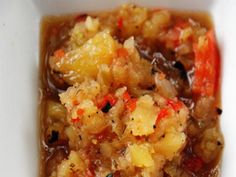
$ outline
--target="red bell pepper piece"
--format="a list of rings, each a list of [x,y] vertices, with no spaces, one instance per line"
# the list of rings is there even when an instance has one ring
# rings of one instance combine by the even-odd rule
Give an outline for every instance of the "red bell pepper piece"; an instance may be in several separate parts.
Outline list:
[[[131,97],[127,91],[123,94],[123,99],[125,103],[126,108],[131,112],[133,112],[135,110],[137,101],[137,98],[131,98]]]
[[[126,104],[127,109],[131,112],[133,112],[134,111],[136,107],[137,99],[135,98],[131,98]]]
[[[123,25],[123,18],[121,16],[119,19],[118,17],[117,25],[120,30],[122,29]]]
[[[74,118],[72,118],[71,121],[72,123],[76,123],[80,122],[80,118],[78,117]]]
[[[167,105],[171,107],[174,111],[178,111],[183,107],[183,103],[179,101],[175,101],[171,99],[168,99],[167,101]]]
[[[193,79],[192,89],[193,93],[195,93],[204,96],[211,96],[215,95],[217,90],[219,78],[219,61],[220,63],[219,52],[216,43],[215,35],[213,30],[211,30],[206,33],[206,38],[204,44],[200,46],[199,45],[198,43],[193,45],[194,52],[195,56],[195,71]]]
[[[59,49],[54,52],[54,56],[58,58],[61,58],[65,56],[65,53],[63,49]]]
[[[118,48],[117,51],[117,56],[120,57],[124,58],[128,56],[129,54],[126,48]]]
[[[82,109],[78,109],[77,112],[78,117],[79,116],[83,116],[84,112],[84,110]]]
[[[131,98],[131,97],[127,91],[123,94],[123,98],[124,102],[128,102]]]
[[[106,106],[107,103],[109,102],[111,106],[114,106],[116,104],[117,100],[117,99],[114,94],[108,94],[105,96],[104,97],[102,101],[98,103],[97,107],[100,109]]]
[[[160,120],[164,118],[170,114],[169,109],[170,108],[164,108],[162,109],[161,109],[157,116],[156,122],[156,126],[160,121]]]

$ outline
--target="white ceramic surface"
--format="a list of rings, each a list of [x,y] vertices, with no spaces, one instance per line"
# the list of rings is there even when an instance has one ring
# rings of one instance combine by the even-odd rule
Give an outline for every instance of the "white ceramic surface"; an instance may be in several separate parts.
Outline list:
[[[138,0],[129,1],[127,0],[43,0],[0,0],[0,176],[9,177],[34,177],[38,176],[38,149],[37,104],[38,94],[37,85],[38,81],[39,41],[39,24],[41,16],[48,14],[56,14],[76,12],[98,11],[113,8],[125,2],[132,2],[149,7],[164,7],[182,9],[203,10],[208,11],[212,14],[216,29],[223,62],[222,67],[223,82],[222,83],[222,94],[223,114],[221,118],[221,124],[225,139],[226,144],[224,152],[222,170],[222,177],[231,177],[235,176],[236,143],[235,137],[236,133],[236,117],[235,113],[236,87],[236,52],[235,48],[236,34],[236,25],[235,21],[236,13],[236,1],[232,0],[225,1],[221,0]]]

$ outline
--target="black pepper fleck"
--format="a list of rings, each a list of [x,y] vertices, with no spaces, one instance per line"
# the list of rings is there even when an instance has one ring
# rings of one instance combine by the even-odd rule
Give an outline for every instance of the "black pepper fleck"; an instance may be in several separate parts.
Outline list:
[[[223,144],[219,141],[217,141],[217,145],[220,146]]]
[[[156,129],[156,125],[153,125],[153,129]]]
[[[102,112],[106,113],[110,111],[108,110],[110,110],[112,106],[111,106],[110,102],[107,102],[105,106],[102,108]]]
[[[218,108],[216,108],[216,111],[218,115],[221,115],[222,113],[222,109]]]
[[[71,162],[70,167],[74,168],[72,167],[75,167],[75,165],[76,164],[72,163]]]

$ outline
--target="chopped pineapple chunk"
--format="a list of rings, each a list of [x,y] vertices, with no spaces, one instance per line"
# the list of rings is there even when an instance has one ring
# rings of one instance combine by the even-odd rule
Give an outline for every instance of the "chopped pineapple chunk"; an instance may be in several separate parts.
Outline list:
[[[181,149],[184,146],[186,138],[186,135],[183,133],[175,132],[177,133],[167,133],[164,138],[157,142],[155,148],[157,152],[163,155],[169,160],[173,159],[173,158]]]
[[[100,132],[107,126],[107,122],[102,115],[102,114],[94,104],[91,100],[84,100],[78,107],[85,111],[84,112],[82,120],[83,125],[86,130],[91,133],[95,133],[95,134]]]
[[[133,135],[136,136],[148,135],[154,132],[153,125],[154,125],[156,120],[157,112],[156,108],[154,106],[154,102],[152,97],[148,95],[146,95],[139,98],[136,105],[136,109],[132,112],[130,116],[130,122],[129,120],[128,125],[129,129],[131,129]]]
[[[70,87],[64,92],[59,95],[60,97],[61,103],[65,105],[67,109],[71,110],[75,105],[74,104],[74,102],[78,102],[79,103],[83,101],[81,100],[93,99],[98,95],[101,90],[101,87],[99,83],[93,80],[89,80],[91,81],[84,82],[81,84],[76,84],[72,87]]]
[[[102,64],[111,64],[113,56],[115,52],[115,42],[111,35],[106,31],[105,31],[97,33],[93,38],[92,38],[88,40],[85,44],[78,48],[70,51],[66,53],[64,57],[62,57],[58,62],[58,58],[54,57],[50,57],[50,63],[52,68],[66,75],[64,76],[66,77],[70,76],[70,72],[74,77],[76,81],[82,81],[86,78],[96,78],[99,68]]]
[[[97,32],[99,27],[99,20],[97,18],[95,19],[89,16],[86,18],[85,25],[88,31]]]
[[[61,104],[57,102],[51,100],[47,102],[47,110],[48,116],[54,119],[54,120],[58,120],[62,122],[64,122],[66,115],[66,111],[65,107]]]
[[[151,149],[149,145],[148,144],[144,144],[140,145],[135,144],[133,145],[129,145],[129,154],[130,152],[131,161],[134,166],[141,167],[149,167],[154,166],[154,161],[151,155]]]
[[[70,156],[69,154],[69,158],[68,160],[64,160],[58,167],[57,173],[57,177],[70,177],[74,176],[73,173],[74,172],[83,171],[85,166],[78,153],[74,151],[71,151]]]
[[[87,99],[85,100],[83,100],[79,105],[72,108],[71,112],[71,116],[72,118],[76,118],[76,117],[80,116],[81,119],[82,116],[90,116],[96,113],[98,110],[97,108],[91,100]],[[78,115],[78,110],[83,110],[83,113],[80,115]]]
[[[84,100],[84,102],[83,100],[79,106],[79,108],[83,109],[85,112],[84,111],[84,116],[88,116],[96,113],[98,110],[97,108],[91,100]]]
[[[170,13],[169,12],[165,10],[161,10],[153,13],[151,19],[146,21],[144,24],[143,29],[143,33],[144,37],[150,38],[154,38],[158,36],[158,35],[164,27],[168,25],[170,21],[171,17]]]

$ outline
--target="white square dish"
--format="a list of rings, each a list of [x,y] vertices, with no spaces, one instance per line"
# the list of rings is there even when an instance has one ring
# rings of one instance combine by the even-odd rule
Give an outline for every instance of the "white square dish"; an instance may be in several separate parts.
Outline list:
[[[223,113],[221,117],[221,126],[225,139],[225,146],[222,165],[222,177],[230,177],[235,175],[234,162],[236,155],[236,143],[233,139],[236,132],[235,124],[236,124],[234,107],[236,96],[236,79],[233,78],[236,76],[236,52],[234,52],[236,36],[236,23],[232,21],[236,14],[236,1],[230,0],[226,1],[220,0],[147,0],[149,1],[141,0],[98,0],[20,0],[0,1],[0,82],[0,136],[1,142],[0,159],[0,176],[11,177],[27,177],[38,176],[39,149],[38,122],[37,112],[38,90],[39,46],[39,38],[40,20],[42,16],[50,14],[78,13],[99,11],[112,9],[124,3],[133,3],[151,8],[160,7],[175,9],[200,10],[207,11],[212,15],[222,59],[222,101]]]

